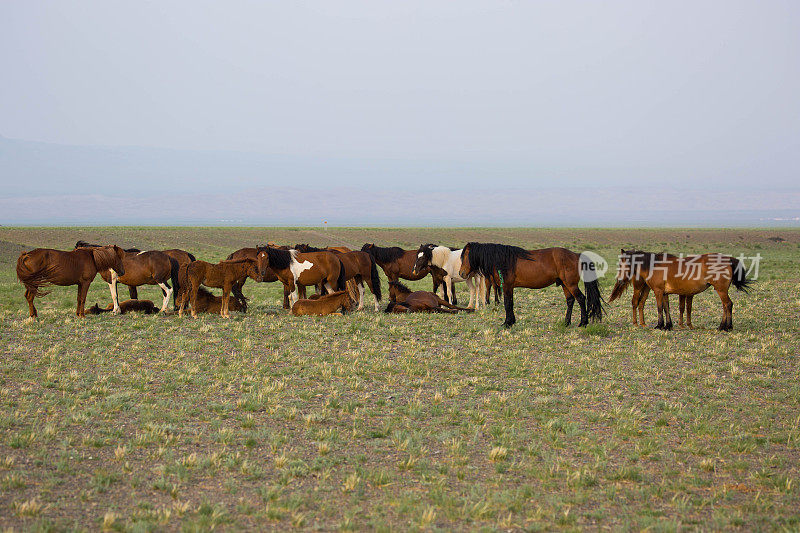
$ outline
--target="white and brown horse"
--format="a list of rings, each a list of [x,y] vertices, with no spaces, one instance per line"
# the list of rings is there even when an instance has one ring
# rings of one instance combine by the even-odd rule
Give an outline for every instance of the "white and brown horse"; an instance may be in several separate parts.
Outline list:
[[[268,268],[274,272],[288,290],[291,306],[299,299],[299,288],[322,284],[330,294],[338,290],[345,290],[345,269],[336,253],[326,251],[302,253],[295,250],[284,250],[268,246],[259,248],[257,259],[259,272],[266,272]]]
[[[381,285],[376,263],[370,254],[360,251],[352,251],[345,247],[316,248],[306,244],[297,244],[296,249],[300,252],[306,252],[329,251],[337,254],[345,269],[345,281],[353,280],[359,292],[357,311],[363,309],[365,288],[364,283],[369,288],[375,299],[375,311],[379,311],[382,297]]]

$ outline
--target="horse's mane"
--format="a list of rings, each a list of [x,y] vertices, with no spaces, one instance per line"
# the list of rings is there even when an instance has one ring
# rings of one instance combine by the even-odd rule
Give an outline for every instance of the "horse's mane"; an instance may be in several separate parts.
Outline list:
[[[297,244],[294,248],[299,251],[305,253],[312,252],[316,252],[327,251],[327,248],[320,248],[312,246],[308,244]]]
[[[405,250],[399,247],[381,247],[374,245],[365,244],[362,248],[362,251],[369,253],[378,263],[391,263],[401,258],[405,254]]]
[[[399,291],[404,294],[409,294],[412,292],[407,286],[402,283],[398,281],[390,281],[389,284],[390,287],[394,287]]]
[[[75,248],[100,248],[104,246],[104,245],[95,244],[89,243],[85,241],[80,240],[75,243]],[[143,250],[136,248],[127,248],[123,250],[127,253],[139,253]]]
[[[499,271],[504,276],[514,272],[518,259],[524,259],[533,260],[529,251],[517,246],[489,243],[470,242],[464,247],[468,249],[468,259],[472,272],[476,271],[488,277]]]
[[[652,268],[656,262],[666,258],[667,259],[678,259],[678,257],[671,254],[667,254],[666,252],[657,252],[657,253],[638,250],[630,250],[628,251],[624,251],[621,255],[628,256],[635,267],[644,267],[648,269]]]
[[[283,270],[289,268],[293,259],[292,253],[288,250],[277,249],[270,246],[259,247],[257,252],[266,252],[269,263],[269,267],[273,270]]]

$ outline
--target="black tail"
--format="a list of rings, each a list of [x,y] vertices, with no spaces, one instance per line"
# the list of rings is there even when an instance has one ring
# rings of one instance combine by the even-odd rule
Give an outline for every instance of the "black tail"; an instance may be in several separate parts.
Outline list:
[[[375,259],[370,254],[370,275],[372,283],[371,287],[373,293],[375,297],[378,301],[382,300],[382,296],[381,281],[378,273],[377,266]]]
[[[337,288],[334,290],[346,290],[346,275],[345,268],[341,260],[337,257],[340,264],[340,270],[339,275],[337,279]]]
[[[598,280],[588,282],[584,281],[584,284],[586,292],[586,303],[588,318],[593,321],[601,321],[605,311],[603,307],[603,300],[599,288]]]
[[[739,290],[746,293],[749,292],[752,287],[753,280],[746,278],[746,270],[741,262],[735,258],[731,258],[732,276],[732,284]]]
[[[192,262],[196,261],[196,257],[192,254],[188,252],[187,253],[187,254],[191,262]]]
[[[176,310],[178,306],[177,301],[180,288],[179,272],[180,266],[179,262],[175,258],[170,257],[171,273],[171,279],[173,286],[173,305]]]

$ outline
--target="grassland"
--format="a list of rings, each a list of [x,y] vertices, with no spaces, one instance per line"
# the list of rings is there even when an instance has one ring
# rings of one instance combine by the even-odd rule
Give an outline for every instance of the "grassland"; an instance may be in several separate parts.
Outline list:
[[[514,530],[578,529],[800,529],[800,330],[798,322],[800,231],[784,230],[269,229],[261,228],[0,228],[0,527],[21,530],[181,530],[289,528],[378,530],[453,529]],[[561,245],[614,258],[621,245],[688,253],[712,250],[763,257],[759,280],[751,294],[734,293],[734,332],[716,332],[722,309],[711,291],[695,299],[694,330],[658,331],[631,326],[628,298],[609,306],[605,326],[584,330],[563,327],[564,302],[560,289],[516,291],[518,325],[502,331],[503,309],[493,307],[468,316],[381,315],[370,310],[343,317],[290,317],[280,307],[280,286],[247,282],[252,309],[227,321],[219,317],[117,316],[74,317],[75,288],[57,288],[39,303],[40,321],[26,324],[26,306],[13,267],[19,251],[37,246],[67,248],[79,239],[147,248],[180,247],[213,261],[239,247],[263,242],[360,245],[366,241],[414,248],[425,241],[459,245],[469,240],[498,241],[530,247]],[[87,302],[109,302],[106,285],[94,282]],[[139,295],[159,300],[156,288],[143,288]],[[645,308],[649,322],[655,320],[652,300]],[[429,279],[411,284],[429,290]]]

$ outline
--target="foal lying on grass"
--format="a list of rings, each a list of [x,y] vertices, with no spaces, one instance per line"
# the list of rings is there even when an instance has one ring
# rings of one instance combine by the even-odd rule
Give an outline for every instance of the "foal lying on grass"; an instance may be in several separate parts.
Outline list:
[[[220,313],[222,305],[222,297],[214,295],[204,287],[200,287],[198,290],[196,304],[198,313]],[[237,298],[234,297],[229,300],[228,309],[234,311],[238,311],[245,312],[245,309]]]
[[[125,314],[131,312],[142,312],[145,314],[155,314],[159,312],[159,310],[151,300],[146,300],[130,299],[119,303],[119,314]],[[110,312],[115,308],[113,302],[104,308],[99,307],[97,303],[86,311],[88,312],[86,313],[94,315]]]
[[[385,310],[386,313],[419,312],[433,312],[456,313],[459,311],[474,312],[474,309],[458,307],[444,300],[432,292],[422,291],[413,292],[400,282],[393,281],[389,283],[390,291],[390,303]]]
[[[335,313],[339,314],[339,310],[343,314],[352,310],[355,303],[347,291],[336,291],[330,294],[320,296],[314,299],[300,299],[291,307],[291,313],[296,316],[307,315],[326,315]]]

